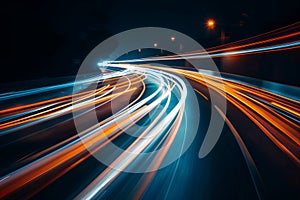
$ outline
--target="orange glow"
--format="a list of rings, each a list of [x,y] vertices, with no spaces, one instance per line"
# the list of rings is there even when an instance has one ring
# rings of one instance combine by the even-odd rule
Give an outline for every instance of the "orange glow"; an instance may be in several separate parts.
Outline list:
[[[215,26],[215,20],[211,19],[208,19],[206,23],[206,25],[209,29],[213,29]]]

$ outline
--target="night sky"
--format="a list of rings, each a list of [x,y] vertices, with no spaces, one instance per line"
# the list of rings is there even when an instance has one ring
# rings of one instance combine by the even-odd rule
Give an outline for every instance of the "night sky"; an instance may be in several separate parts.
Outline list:
[[[288,0],[282,1],[246,1],[242,0],[234,2],[228,1],[192,1],[188,0],[182,1],[108,1],[86,0],[46,0],[44,1],[10,1],[1,6],[1,44],[2,48],[1,59],[1,76],[0,82],[11,82],[25,80],[64,76],[75,75],[82,61],[93,48],[107,38],[119,32],[134,28],[151,26],[168,28],[176,30],[188,35],[199,42],[203,47],[209,47],[220,44],[217,33],[208,32],[205,26],[205,21],[209,18],[214,18],[217,23],[218,29],[223,29],[228,37],[226,42],[230,42],[245,38],[300,21],[300,4],[298,0],[292,1]],[[228,72],[242,74],[293,85],[300,85],[297,72],[300,61],[299,49],[287,52],[279,52],[266,55],[253,56],[246,58],[242,58],[233,65],[228,66],[222,62],[217,62],[221,65],[221,69]]]

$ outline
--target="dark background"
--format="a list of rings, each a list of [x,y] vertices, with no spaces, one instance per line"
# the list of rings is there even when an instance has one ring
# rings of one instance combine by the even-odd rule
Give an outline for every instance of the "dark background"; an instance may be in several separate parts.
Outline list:
[[[187,0],[183,1],[108,1],[86,0],[54,0],[34,1],[10,1],[1,4],[1,63],[0,82],[12,82],[24,80],[39,79],[62,76],[75,75],[82,61],[93,48],[105,39],[119,32],[134,28],[150,26],[170,28],[188,35],[199,42],[202,46],[207,47],[221,44],[219,37],[219,31],[222,27],[228,37],[227,43],[252,36],[300,21],[300,4],[298,0],[272,1],[255,0],[251,1],[198,1]],[[250,76],[292,85],[300,85],[298,76],[300,60],[300,49],[289,51],[242,57],[232,60],[215,60],[222,71]],[[205,22],[209,17],[216,20],[218,29],[208,32],[205,26]]]

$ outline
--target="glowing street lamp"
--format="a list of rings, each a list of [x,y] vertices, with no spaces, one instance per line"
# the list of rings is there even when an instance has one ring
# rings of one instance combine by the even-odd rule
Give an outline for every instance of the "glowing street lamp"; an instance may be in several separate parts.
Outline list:
[[[206,23],[207,28],[210,29],[214,29],[215,27],[215,20],[211,19],[208,19]]]
[[[174,42],[175,41],[175,37],[171,37],[171,41]]]

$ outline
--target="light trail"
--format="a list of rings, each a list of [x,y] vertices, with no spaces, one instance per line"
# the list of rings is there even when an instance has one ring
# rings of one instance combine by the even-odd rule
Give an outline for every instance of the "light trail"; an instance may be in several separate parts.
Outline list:
[[[278,45],[274,45],[270,46],[248,49],[236,51],[231,51],[218,53],[204,52],[189,54],[185,54],[173,56],[161,57],[145,58],[128,60],[114,61],[107,61],[102,63],[98,63],[98,66],[109,66],[110,64],[127,63],[147,62],[162,61],[179,60],[192,59],[196,59],[215,58],[229,56],[236,56],[247,55],[263,53],[280,51],[287,50],[297,49],[300,48],[300,40],[298,40],[291,42]]]
[[[296,49],[300,48],[300,42],[299,38],[300,34],[300,24],[299,22],[285,27],[280,28],[276,30],[265,33],[249,38],[235,42],[230,43],[207,49],[207,51],[202,50],[198,52],[191,52],[168,56],[161,56],[146,58],[126,60],[116,61],[109,61],[102,63],[97,64],[100,66],[108,64],[112,64],[144,62],[161,61],[171,60],[194,59],[198,59],[213,58],[229,56],[243,56],[247,55],[264,53]],[[275,45],[274,42],[278,42]]]

